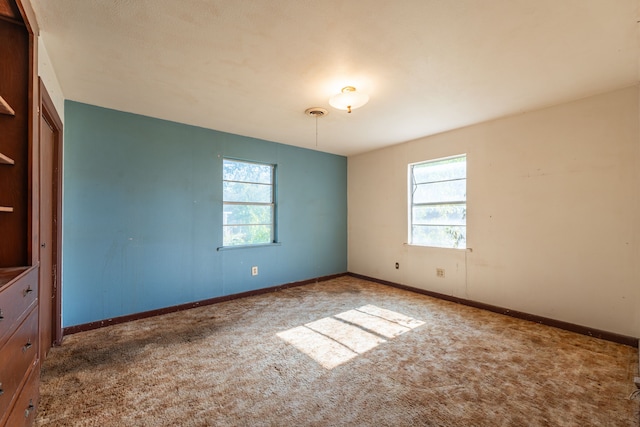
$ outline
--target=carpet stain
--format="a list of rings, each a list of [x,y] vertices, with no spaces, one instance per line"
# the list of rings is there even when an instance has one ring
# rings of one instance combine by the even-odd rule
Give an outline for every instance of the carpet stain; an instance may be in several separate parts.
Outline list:
[[[37,426],[456,426],[638,426],[639,401],[629,399],[638,365],[637,349],[345,276],[323,282],[70,335],[61,347],[53,348],[43,366]],[[310,324],[338,345],[349,345],[363,352],[330,370],[277,335]],[[341,326],[339,314],[367,306],[384,309],[368,313],[398,313],[397,319],[414,319],[423,323],[403,333],[377,341],[375,346],[363,346],[352,340],[377,333],[374,326],[349,323],[349,328],[336,334],[332,328]],[[364,330],[343,343],[346,332],[357,326]]]

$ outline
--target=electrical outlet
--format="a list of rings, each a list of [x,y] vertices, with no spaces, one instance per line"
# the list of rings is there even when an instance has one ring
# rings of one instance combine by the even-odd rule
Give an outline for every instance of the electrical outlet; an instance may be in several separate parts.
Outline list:
[[[444,278],[445,276],[445,269],[441,268],[436,268],[436,276],[440,278]]]
[[[251,275],[253,276],[257,276],[258,274],[258,268],[257,266],[253,266],[251,269]]]
[[[399,269],[399,264],[397,261],[395,264],[395,269]]]

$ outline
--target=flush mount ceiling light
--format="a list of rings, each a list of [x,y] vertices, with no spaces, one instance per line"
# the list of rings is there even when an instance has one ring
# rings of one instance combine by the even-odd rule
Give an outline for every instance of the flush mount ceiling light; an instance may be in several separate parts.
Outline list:
[[[329,100],[330,105],[335,108],[342,110],[347,110],[348,114],[352,112],[352,110],[363,106],[369,101],[369,96],[361,92],[357,92],[355,87],[351,86],[342,87],[341,93],[332,96]]]

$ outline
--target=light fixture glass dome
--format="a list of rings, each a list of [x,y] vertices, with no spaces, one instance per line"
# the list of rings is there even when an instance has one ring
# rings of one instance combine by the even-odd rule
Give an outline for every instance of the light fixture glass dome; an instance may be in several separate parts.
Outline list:
[[[342,110],[346,110],[349,114],[354,109],[361,107],[369,101],[369,96],[361,92],[357,92],[354,86],[347,86],[342,89],[341,93],[332,96],[329,100],[330,105],[335,108]]]

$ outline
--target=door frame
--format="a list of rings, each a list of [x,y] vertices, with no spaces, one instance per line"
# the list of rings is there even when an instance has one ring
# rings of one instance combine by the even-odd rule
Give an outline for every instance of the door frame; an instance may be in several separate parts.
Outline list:
[[[52,196],[53,210],[53,219],[40,218],[40,221],[49,220],[53,222],[52,230],[55,242],[52,242],[52,263],[55,268],[54,278],[56,286],[53,296],[54,300],[52,311],[52,344],[61,345],[63,337],[61,304],[62,290],[61,272],[62,266],[62,206],[63,162],[63,125],[53,102],[40,76],[38,80],[39,84],[39,114],[53,127],[54,135],[53,165],[55,185]],[[40,191],[44,189],[44,184],[40,165],[38,165],[40,172]],[[38,131],[40,136],[40,124],[38,120]],[[40,299],[39,304],[46,303]],[[48,273],[40,271],[40,275]],[[38,138],[41,144],[42,139]]]

